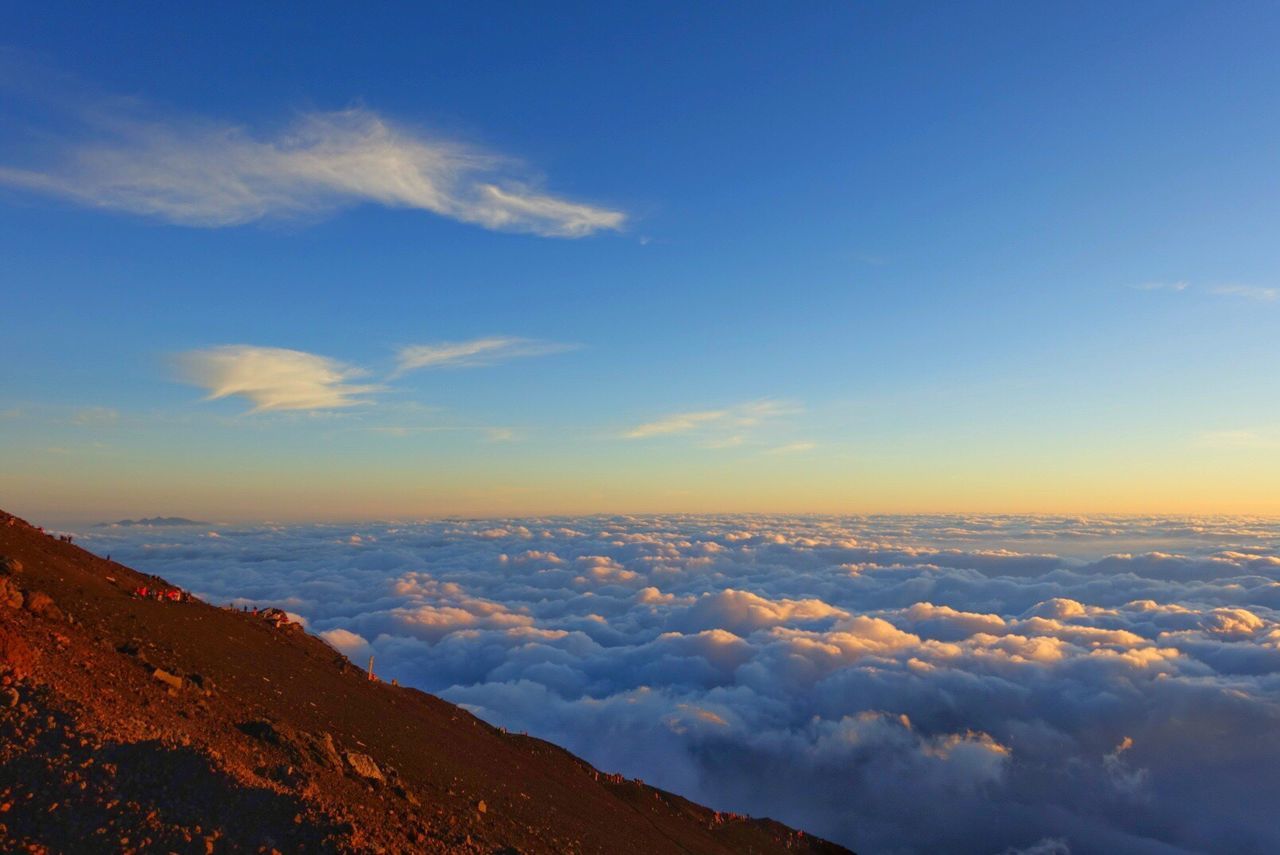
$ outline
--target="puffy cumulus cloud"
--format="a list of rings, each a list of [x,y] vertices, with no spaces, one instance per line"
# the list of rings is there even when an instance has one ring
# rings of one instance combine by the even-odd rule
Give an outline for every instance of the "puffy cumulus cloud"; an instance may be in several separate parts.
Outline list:
[[[537,191],[512,161],[458,142],[429,136],[398,124],[368,109],[302,113],[275,133],[255,133],[237,125],[210,120],[147,114],[136,104],[119,100],[78,114],[79,126],[71,135],[44,131],[43,158],[32,164],[0,166],[0,183],[65,198],[88,207],[120,210],[190,226],[223,227],[269,218],[312,217],[361,203],[422,210],[485,228],[573,238],[622,227],[627,217],[621,212]]]
[[[289,349],[246,345],[226,345],[188,352],[176,357],[182,380],[207,389],[211,400],[234,396],[246,397],[254,406],[254,411],[291,410],[321,410],[347,407],[367,402],[367,395],[379,390],[379,386],[350,382],[366,372],[323,356]]]
[[[832,607],[818,599],[794,600],[771,600],[748,591],[735,590],[731,588],[702,596],[685,611],[684,615],[676,619],[675,624],[683,629],[703,629],[722,628],[742,634],[759,629],[796,623],[803,624],[847,616],[846,612]]]
[[[532,617],[507,608],[501,603],[468,595],[461,585],[450,582],[441,582],[427,574],[411,571],[398,578],[391,587],[399,604],[390,609],[372,611],[358,616],[355,625],[379,638],[396,635],[435,641],[459,629],[518,627],[532,626]]]
[[[78,538],[147,571],[160,573],[211,601],[280,606],[306,618],[311,629],[358,663],[375,654],[381,675],[440,694],[503,726],[555,740],[604,768],[647,780],[723,809],[774,816],[868,852],[1269,852],[1280,846],[1269,802],[1280,785],[1280,524],[1269,520],[1053,517],[620,517],[349,526],[229,527],[207,532],[92,529]]]
[[[994,614],[982,614],[960,611],[948,606],[937,606],[928,602],[919,602],[902,611],[902,621],[917,631],[922,631],[931,637],[940,637],[954,640],[971,636],[979,632],[994,633],[998,634],[1005,631],[1007,623],[1001,616]]]
[[[632,583],[641,578],[639,574],[626,568],[614,559],[606,556],[590,555],[577,557],[576,564],[581,574],[574,578],[574,583],[588,586],[601,582],[612,582],[622,584]]]
[[[1249,636],[1261,630],[1268,629],[1274,632],[1276,627],[1244,608],[1217,608],[1204,616],[1203,625],[1206,631],[1215,634],[1233,636]]]
[[[342,628],[336,628],[320,632],[318,635],[353,661],[358,661],[373,654],[373,649],[366,639],[358,634]]]

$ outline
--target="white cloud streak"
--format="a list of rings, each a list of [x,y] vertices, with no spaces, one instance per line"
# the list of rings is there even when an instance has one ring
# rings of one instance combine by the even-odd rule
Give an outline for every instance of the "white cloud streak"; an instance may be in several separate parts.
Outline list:
[[[491,336],[458,342],[442,342],[405,346],[397,352],[397,366],[393,377],[415,370],[431,368],[453,368],[486,366],[513,359],[546,355],[577,349],[577,345],[506,336]]]
[[[51,161],[36,165],[0,165],[0,183],[68,199],[84,206],[124,211],[189,226],[224,227],[270,218],[312,217],[361,203],[423,210],[490,229],[572,238],[624,227],[625,213],[532,190],[529,177],[520,175],[511,161],[463,144],[412,131],[366,109],[305,113],[276,134],[255,134],[240,126],[199,119],[148,117],[117,101],[110,112],[98,109],[84,113],[82,132],[53,146]]]
[[[778,401],[766,399],[746,403],[727,408],[674,413],[629,429],[622,434],[626,439],[644,439],[711,429],[730,432],[730,436],[710,442],[711,447],[729,447],[742,444],[742,439],[735,431],[756,426],[765,421],[796,412],[796,408]]]
[[[813,450],[817,447],[816,443],[809,441],[797,441],[767,449],[765,453],[773,455],[781,455],[802,453]]]
[[[1219,295],[1230,296],[1264,302],[1274,302],[1280,299],[1280,288],[1239,285],[1224,285],[1212,288],[1212,293]]]
[[[377,384],[356,382],[371,372],[328,357],[292,349],[236,344],[186,352],[175,357],[180,380],[207,389],[209,401],[238,395],[253,403],[255,412],[287,410],[328,410],[370,403],[373,396],[387,388]],[[388,380],[418,369],[486,366],[517,358],[537,356],[577,349],[575,345],[512,337],[496,336],[467,341],[408,346],[397,353],[397,365]],[[486,431],[491,441],[513,441],[517,434],[509,428],[490,428]],[[380,429],[407,436],[411,429],[393,427]],[[429,430],[447,429],[434,425]]]
[[[1180,292],[1189,288],[1189,283],[1184,281],[1172,281],[1168,282],[1154,281],[1146,282],[1133,286],[1136,290],[1149,291],[1167,291]]]
[[[1195,289],[1219,296],[1235,297],[1263,302],[1271,302],[1280,301],[1280,288],[1248,285],[1229,284],[1207,287],[1196,285]],[[1137,290],[1183,292],[1192,289],[1191,283],[1184,281],[1152,281],[1131,286]]]
[[[103,407],[86,407],[75,412],[71,419],[72,424],[79,427],[106,427],[116,424],[120,417],[119,411],[113,408]]]
[[[689,432],[709,423],[722,421],[729,413],[725,410],[710,410],[674,414],[649,422],[641,424],[627,431],[623,436],[634,439]]]
[[[1240,450],[1251,449],[1273,449],[1280,448],[1280,431],[1275,430],[1263,431],[1248,429],[1223,429],[1200,434],[1197,444],[1207,448]]]
[[[244,345],[226,345],[185,353],[176,358],[180,375],[186,382],[208,389],[210,401],[237,395],[254,404],[254,412],[293,410],[322,410],[348,407],[369,402],[368,396],[380,390],[380,386],[350,382],[365,375],[365,371],[322,356],[290,349]]]

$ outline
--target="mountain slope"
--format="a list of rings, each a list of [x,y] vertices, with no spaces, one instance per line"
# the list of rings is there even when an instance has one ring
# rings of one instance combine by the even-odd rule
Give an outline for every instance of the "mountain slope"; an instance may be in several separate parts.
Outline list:
[[[0,753],[0,851],[353,852],[840,853],[848,850],[773,822],[716,813],[670,793],[602,773],[555,745],[493,728],[458,707],[416,690],[373,681],[323,642],[289,623],[180,598],[162,579],[137,574],[0,512]]]

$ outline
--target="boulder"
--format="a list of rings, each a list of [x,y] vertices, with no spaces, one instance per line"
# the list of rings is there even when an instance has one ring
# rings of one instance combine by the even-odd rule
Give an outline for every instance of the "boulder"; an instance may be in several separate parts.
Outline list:
[[[169,686],[171,690],[175,691],[183,689],[184,684],[184,679],[180,676],[168,672],[160,668],[156,668],[152,675],[154,679]]]
[[[0,624],[0,673],[12,673],[19,678],[29,675],[35,659],[35,652],[23,637],[16,632]]]
[[[238,724],[237,729],[249,736],[269,744],[279,746],[283,744],[284,740],[281,734],[271,722],[263,720],[254,720]]]
[[[344,757],[353,771],[358,775],[366,779],[381,782],[385,780],[384,775],[372,758],[365,754],[354,752],[347,752]]]
[[[308,748],[313,760],[324,766],[340,769],[343,763],[342,758],[338,751],[331,735],[325,731],[317,735],[307,734],[307,740]]]
[[[0,607],[17,609],[22,607],[24,602],[24,598],[22,593],[12,580],[4,576],[0,576]]]
[[[58,620],[63,617],[63,613],[48,594],[40,591],[29,591],[26,596],[26,608],[32,613],[51,620]]]
[[[0,575],[15,575],[23,571],[23,566],[21,562],[14,558],[6,556],[0,556]]]

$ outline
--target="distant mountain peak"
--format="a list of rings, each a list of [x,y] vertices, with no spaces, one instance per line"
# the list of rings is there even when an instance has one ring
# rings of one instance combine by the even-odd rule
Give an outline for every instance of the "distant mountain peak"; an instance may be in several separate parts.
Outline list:
[[[153,527],[176,526],[201,526],[208,525],[208,523],[181,517],[158,517],[135,519],[125,519],[114,522],[99,523],[94,527]]]

